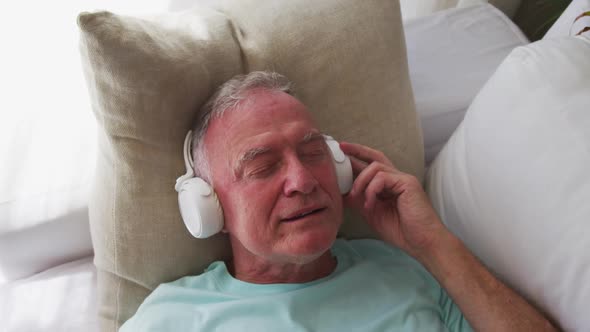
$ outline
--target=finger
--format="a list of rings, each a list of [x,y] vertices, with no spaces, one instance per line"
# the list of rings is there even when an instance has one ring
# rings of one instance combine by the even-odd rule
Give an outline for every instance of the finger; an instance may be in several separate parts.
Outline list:
[[[358,176],[368,165],[368,164],[354,157],[350,156],[349,159],[350,159],[352,168],[353,174],[354,177]]]
[[[403,181],[402,177],[395,174],[384,172],[379,172],[369,184],[366,188],[364,193],[365,197],[365,202],[364,206],[368,211],[372,211],[377,203],[377,201],[381,201],[390,200],[394,199],[398,193],[396,193],[395,189],[399,181]]]
[[[344,142],[340,142],[340,146],[343,152],[348,155],[356,158],[369,164],[374,161],[377,161],[389,165],[393,167],[393,163],[380,151],[371,148],[363,145],[359,144]]]
[[[343,196],[343,202],[345,207],[355,210],[359,210],[363,207],[364,203],[364,197],[362,196],[353,196],[349,193]]]
[[[351,195],[358,195],[363,193],[368,185],[373,179],[378,172],[386,171],[387,172],[395,172],[395,170],[391,167],[378,162],[373,162],[362,171],[357,177],[354,181],[351,190]]]

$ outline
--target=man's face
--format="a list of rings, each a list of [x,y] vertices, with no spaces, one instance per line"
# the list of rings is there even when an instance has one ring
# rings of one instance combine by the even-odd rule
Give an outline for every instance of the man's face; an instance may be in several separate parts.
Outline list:
[[[205,141],[214,187],[224,211],[225,229],[230,235],[234,255],[276,263],[304,263],[313,260],[330,248],[342,221],[342,198],[338,188],[336,176],[329,149],[312,120],[304,105],[288,94],[258,90],[249,93],[249,100],[237,110],[225,113],[221,118],[213,119],[205,136]]]

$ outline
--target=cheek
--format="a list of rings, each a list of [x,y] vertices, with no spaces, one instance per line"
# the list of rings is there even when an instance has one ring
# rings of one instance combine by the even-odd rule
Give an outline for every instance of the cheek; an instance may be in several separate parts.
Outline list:
[[[248,186],[243,192],[242,197],[246,206],[248,211],[248,215],[257,217],[257,224],[261,224],[269,222],[269,218],[271,217],[272,211],[280,191],[275,183],[266,183],[263,185],[256,185]]]
[[[316,179],[318,179],[320,186],[330,197],[336,212],[339,214],[338,218],[342,218],[341,217],[343,206],[343,199],[339,189],[337,176],[336,171],[334,166],[331,162],[328,167],[325,167],[316,174]]]
[[[277,186],[269,185],[262,186],[248,185],[241,186],[236,185],[233,189],[227,192],[223,196],[223,202],[229,202],[226,204],[222,204],[226,225],[230,232],[243,232],[247,230],[259,232],[266,227],[274,205],[277,196],[273,188]]]
[[[318,169],[315,176],[318,181],[324,190],[330,193],[331,196],[341,196],[338,185],[338,181],[335,167],[331,161],[322,167]]]

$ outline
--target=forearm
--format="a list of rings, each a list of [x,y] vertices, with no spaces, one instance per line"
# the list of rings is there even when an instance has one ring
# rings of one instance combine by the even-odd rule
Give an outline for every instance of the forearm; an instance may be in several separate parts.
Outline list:
[[[547,319],[520,296],[497,280],[467,249],[462,243],[445,228],[436,215],[418,179],[396,169],[383,153],[362,145],[347,143],[340,143],[343,152],[351,157],[351,164],[356,177],[352,189],[345,199],[348,206],[359,209],[368,222],[381,236],[383,240],[403,250],[421,262],[440,283],[458,306],[473,328],[479,331],[555,331]]]
[[[418,258],[446,290],[475,330],[480,331],[555,331],[555,329],[545,317],[520,296],[497,279],[471,254],[461,241],[447,231],[429,253]]]

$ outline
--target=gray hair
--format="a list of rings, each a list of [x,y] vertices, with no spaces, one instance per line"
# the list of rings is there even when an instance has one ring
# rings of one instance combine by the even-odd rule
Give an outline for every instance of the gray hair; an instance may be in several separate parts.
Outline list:
[[[196,122],[193,127],[193,144],[192,148],[194,165],[194,171],[196,176],[201,178],[213,186],[211,173],[204,145],[204,138],[206,133],[213,118],[219,118],[228,110],[235,110],[239,108],[247,98],[249,92],[260,89],[272,92],[284,92],[292,95],[293,83],[286,77],[276,72],[256,71],[245,75],[239,75],[234,77],[219,87],[200,110],[201,117]]]

